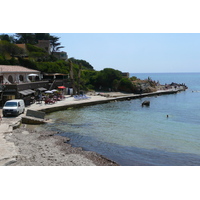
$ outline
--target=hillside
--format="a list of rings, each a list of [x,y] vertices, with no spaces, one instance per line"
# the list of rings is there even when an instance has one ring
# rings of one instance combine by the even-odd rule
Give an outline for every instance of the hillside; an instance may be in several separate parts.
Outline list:
[[[114,91],[119,91],[133,93],[150,92],[156,90],[156,84],[151,79],[142,81],[134,77],[128,78],[123,76],[121,71],[110,68],[106,68],[100,71],[95,71],[93,67],[90,63],[84,60],[80,60],[73,58],[67,60],[63,60],[59,59],[55,56],[55,53],[60,51],[63,47],[59,41],[59,38],[51,35],[48,33],[16,33],[14,36],[0,35],[0,65],[20,65],[29,68],[38,70],[45,73],[60,73],[69,74],[69,77],[74,89],[79,93],[81,89],[82,90]],[[51,48],[47,49],[48,46],[41,48],[38,42],[41,41],[48,43]]]

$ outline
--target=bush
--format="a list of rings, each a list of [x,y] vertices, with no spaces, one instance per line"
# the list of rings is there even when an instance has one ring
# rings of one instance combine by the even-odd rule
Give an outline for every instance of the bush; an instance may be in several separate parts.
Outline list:
[[[133,85],[131,81],[127,78],[122,78],[119,83],[118,90],[120,91],[129,92],[133,92]]]

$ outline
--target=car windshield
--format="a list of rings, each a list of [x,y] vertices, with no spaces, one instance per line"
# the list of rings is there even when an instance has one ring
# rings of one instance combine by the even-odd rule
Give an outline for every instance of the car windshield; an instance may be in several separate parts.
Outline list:
[[[16,107],[17,106],[17,102],[7,102],[5,105],[5,107]]]

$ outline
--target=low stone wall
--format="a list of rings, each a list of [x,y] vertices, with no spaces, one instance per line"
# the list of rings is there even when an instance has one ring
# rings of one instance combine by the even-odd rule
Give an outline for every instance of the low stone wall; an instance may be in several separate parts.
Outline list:
[[[45,121],[45,120],[32,117],[24,116],[26,117],[22,117],[22,123],[25,124],[30,124],[37,125],[47,123],[47,121]]]
[[[39,111],[30,110],[28,109],[26,113],[26,116],[33,117],[41,119],[44,119],[45,117],[45,112]]]

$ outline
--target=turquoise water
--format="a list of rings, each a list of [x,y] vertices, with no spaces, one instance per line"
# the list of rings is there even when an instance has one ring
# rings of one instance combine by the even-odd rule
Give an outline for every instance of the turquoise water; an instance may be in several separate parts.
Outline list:
[[[121,165],[156,165],[161,166],[176,165],[200,165],[200,106],[199,102],[200,98],[200,74],[131,74],[143,79],[150,77],[154,80],[159,80],[162,84],[174,82],[181,83],[185,83],[189,88],[188,90],[177,94],[166,95],[154,97],[147,97],[140,99],[136,99],[129,101],[114,102],[105,104],[74,109],[52,113],[48,117],[55,120],[52,124],[42,126],[41,128],[58,131],[60,135],[70,137],[71,139],[70,143],[75,146],[81,146],[83,149],[97,152],[115,161]],[[150,107],[142,107],[141,104],[144,100],[150,100],[151,104]]]

